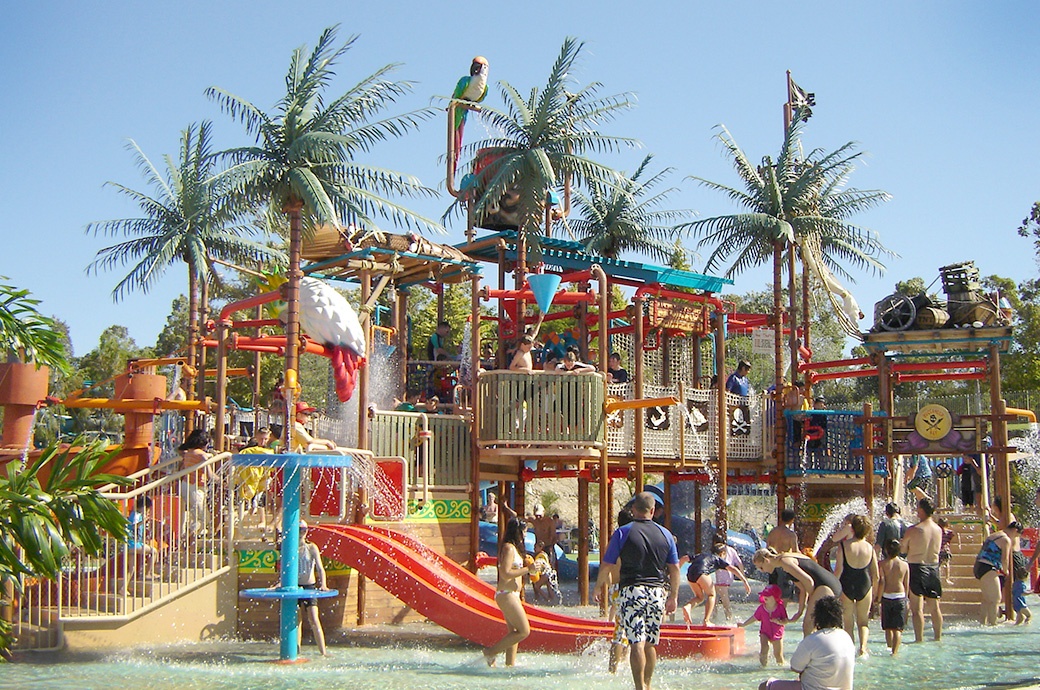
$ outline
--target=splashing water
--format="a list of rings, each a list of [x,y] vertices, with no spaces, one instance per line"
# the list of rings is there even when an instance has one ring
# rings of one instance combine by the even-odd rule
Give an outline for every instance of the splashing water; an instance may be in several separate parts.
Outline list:
[[[1018,454],[1014,464],[1020,476],[1029,487],[1040,488],[1040,431],[1037,424],[1031,424],[1027,434],[1012,441],[1013,445],[1017,446]],[[1029,524],[1037,524],[1040,520],[1040,510],[1031,502],[1027,507]]]
[[[27,464],[29,452],[33,444],[33,439],[36,420],[39,412],[39,408],[34,408],[31,413],[29,425],[28,427],[30,431],[28,435],[20,456],[20,462],[19,469],[23,471]]]
[[[867,515],[875,526],[883,513],[884,501],[878,498],[874,499],[872,507],[868,511],[864,497],[857,497],[840,504],[836,504],[829,509],[823,520],[813,548],[814,554],[818,551],[824,542],[844,520],[846,516],[850,514]]]
[[[460,356],[459,379],[459,383],[467,383],[471,381],[471,367],[472,349],[471,336],[472,330],[470,321],[466,321],[463,328],[459,352]]]

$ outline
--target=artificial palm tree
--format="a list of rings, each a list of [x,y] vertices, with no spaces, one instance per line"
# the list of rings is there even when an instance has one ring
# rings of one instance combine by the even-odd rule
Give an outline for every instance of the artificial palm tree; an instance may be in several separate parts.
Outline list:
[[[604,97],[599,95],[602,85],[596,81],[578,89],[575,84],[573,73],[583,45],[574,38],[566,38],[543,89],[533,88],[526,100],[516,88],[504,81],[499,83],[506,110],[502,111],[485,106],[480,115],[496,136],[463,147],[463,151],[472,154],[480,152],[480,162],[489,162],[476,175],[475,187],[481,191],[477,199],[460,198],[449,211],[461,208],[463,204],[472,203],[474,215],[478,222],[509,192],[518,195],[519,234],[524,239],[536,236],[543,225],[549,193],[560,188],[568,177],[576,183],[617,180],[619,176],[615,170],[588,157],[590,153],[613,152],[639,143],[632,139],[601,134],[597,128],[631,106],[632,96],[627,93]]]
[[[225,187],[226,175],[217,169],[211,142],[211,123],[205,121],[198,125],[192,124],[182,132],[178,160],[165,156],[165,175],[132,140],[127,145],[153,192],[141,192],[114,182],[107,183],[139,205],[143,217],[94,222],[86,230],[95,234],[120,235],[131,238],[100,250],[87,272],[138,262],[114,288],[112,295],[117,302],[131,291],[139,289],[146,293],[172,264],[183,262],[188,269],[189,317],[189,365],[195,365],[195,344],[198,340],[200,319],[200,294],[213,269],[213,259],[237,263],[286,262],[284,253],[267,245],[253,225],[235,223],[236,216]]]
[[[252,103],[216,87],[207,88],[207,95],[216,100],[222,109],[244,125],[257,144],[225,151],[223,155],[230,163],[238,203],[258,209],[270,202],[289,216],[290,244],[287,294],[286,369],[297,369],[298,318],[301,247],[305,232],[326,223],[346,232],[348,240],[359,241],[359,235],[380,233],[377,218],[420,229],[442,230],[440,225],[390,200],[389,195],[432,196],[434,192],[409,175],[365,164],[355,159],[381,141],[401,136],[432,116],[433,111],[427,108],[374,121],[373,117],[412,91],[412,82],[387,80],[385,76],[397,67],[391,64],[362,79],[342,95],[330,100],[327,95],[335,64],[357,40],[356,35],[335,48],[336,26],[324,30],[309,57],[302,46],[293,52],[285,82],[287,90],[270,114]]]
[[[631,251],[647,254],[653,259],[665,263],[671,261],[676,252],[676,225],[693,214],[687,209],[671,210],[659,208],[677,188],[655,191],[655,187],[661,183],[673,169],[667,168],[643,180],[653,156],[648,154],[631,177],[625,177],[616,183],[590,179],[587,185],[588,192],[576,191],[575,204],[579,217],[569,222],[570,227],[589,253],[616,259],[624,252]]]
[[[743,183],[744,190],[694,177],[707,187],[720,191],[745,208],[745,212],[697,220],[685,226],[702,237],[698,246],[714,246],[704,266],[709,272],[730,261],[725,275],[732,276],[773,259],[774,381],[779,392],[783,384],[781,359],[782,276],[783,252],[801,243],[804,248],[818,248],[821,262],[851,280],[851,276],[842,264],[882,273],[885,267],[880,258],[894,255],[882,245],[876,233],[849,221],[852,215],[887,200],[890,196],[883,191],[846,189],[845,185],[860,155],[851,142],[830,153],[817,149],[802,157],[801,136],[804,119],[799,108],[786,130],[783,144],[775,162],[767,155],[760,166],[753,165],[724,126],[718,136]]]

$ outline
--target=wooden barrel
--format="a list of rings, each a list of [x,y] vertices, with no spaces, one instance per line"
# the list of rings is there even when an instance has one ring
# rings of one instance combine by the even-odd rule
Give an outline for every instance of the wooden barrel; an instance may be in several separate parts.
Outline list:
[[[920,308],[917,313],[915,323],[916,329],[927,330],[941,328],[946,324],[950,317],[946,311],[940,308],[932,306]]]

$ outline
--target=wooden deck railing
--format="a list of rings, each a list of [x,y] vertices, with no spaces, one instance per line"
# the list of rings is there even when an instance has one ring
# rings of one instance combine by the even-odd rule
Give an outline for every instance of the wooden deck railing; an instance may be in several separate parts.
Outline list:
[[[478,380],[479,413],[478,426],[478,442],[481,447],[572,447],[601,448],[606,441],[604,405],[606,387],[604,374],[597,373],[533,372],[490,371],[482,373]]]

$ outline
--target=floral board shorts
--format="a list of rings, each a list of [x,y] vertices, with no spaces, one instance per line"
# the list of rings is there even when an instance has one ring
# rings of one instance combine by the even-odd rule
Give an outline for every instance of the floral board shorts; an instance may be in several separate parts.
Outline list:
[[[667,593],[665,588],[660,586],[632,585],[621,588],[618,603],[618,620],[621,628],[630,644],[647,643],[656,646],[660,637],[660,627],[664,616]]]

